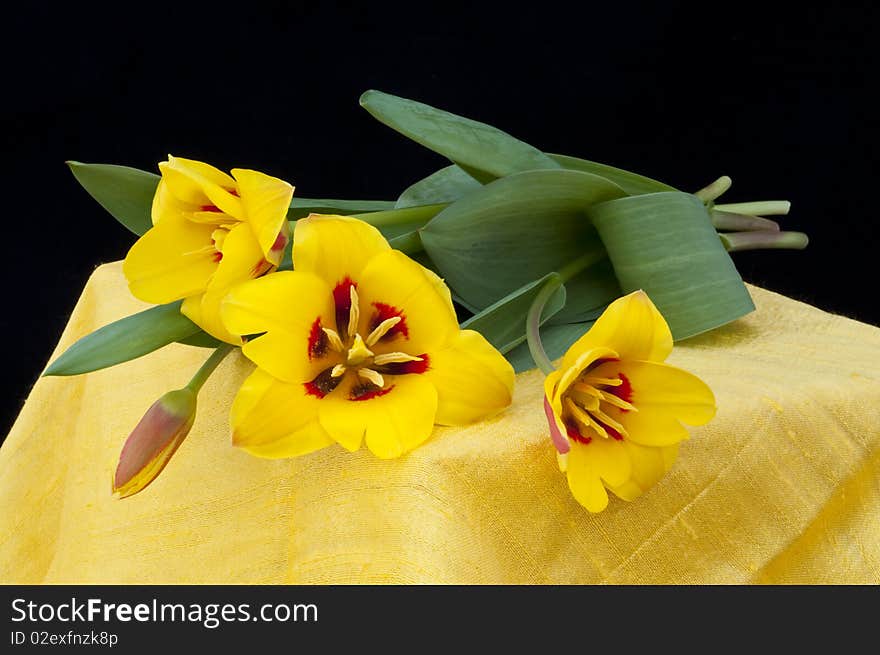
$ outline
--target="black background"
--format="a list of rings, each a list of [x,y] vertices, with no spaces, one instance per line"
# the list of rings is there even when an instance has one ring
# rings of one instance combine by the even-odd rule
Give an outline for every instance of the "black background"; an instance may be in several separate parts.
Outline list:
[[[85,282],[96,265],[123,258],[133,239],[76,184],[64,164],[65,159],[123,164],[151,170],[169,153],[208,161],[222,168],[253,167],[292,181],[301,196],[392,199],[409,184],[445,164],[442,159],[379,124],[357,105],[360,93],[370,87],[413,98],[495,125],[544,150],[572,154],[640,172],[691,191],[726,173],[735,181],[724,202],[788,198],[794,205],[783,227],[810,233],[808,251],[740,253],[734,259],[747,280],[864,321],[880,323],[876,293],[877,201],[876,20],[873,5],[780,7],[734,3],[571,3],[542,2],[499,6],[414,3],[399,7],[294,3],[210,5],[185,10],[170,3],[117,3],[115,9],[92,9],[81,3],[31,3],[4,16],[2,132],[3,186],[2,317],[4,392],[0,410],[0,432],[4,435],[49,356]]]

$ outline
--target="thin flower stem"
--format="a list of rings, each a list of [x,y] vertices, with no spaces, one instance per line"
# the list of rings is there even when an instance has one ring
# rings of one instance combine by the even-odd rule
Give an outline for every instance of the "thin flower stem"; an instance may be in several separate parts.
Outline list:
[[[354,214],[350,217],[364,221],[378,228],[409,224],[414,224],[413,227],[421,227],[442,210],[447,207],[448,203],[426,205],[360,214]]]
[[[545,350],[540,337],[540,329],[542,314],[547,303],[554,294],[563,284],[582,271],[599,261],[607,255],[604,249],[598,249],[587,253],[563,267],[559,272],[548,280],[540,290],[530,306],[526,320],[526,333],[529,349],[533,359],[538,367],[546,374],[553,372],[555,368]]]
[[[725,247],[729,252],[760,249],[804,249],[808,243],[808,238],[806,234],[798,232],[783,232],[763,230],[762,231],[742,232],[723,234],[719,235]]]
[[[758,201],[754,202],[739,203],[719,204],[714,206],[716,210],[740,214],[748,214],[758,216],[787,215],[790,211],[791,203],[788,201]]]
[[[744,231],[765,230],[780,231],[780,227],[778,223],[766,218],[718,210],[718,204],[711,212],[713,226],[719,230],[730,231]]]
[[[186,387],[195,393],[198,393],[204,383],[215,369],[234,347],[229,344],[223,344],[214,351],[195,374]]]
[[[704,202],[713,201],[719,197],[731,187],[732,181],[730,177],[726,176],[722,176],[702,189],[698,190],[693,194]]]

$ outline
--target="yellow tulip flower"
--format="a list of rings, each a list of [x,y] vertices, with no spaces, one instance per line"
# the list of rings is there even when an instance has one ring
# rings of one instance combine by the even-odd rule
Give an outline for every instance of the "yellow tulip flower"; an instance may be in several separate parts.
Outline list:
[[[575,498],[591,512],[603,511],[609,502],[606,488],[625,500],[633,500],[658,481],[673,464],[680,441],[689,438],[683,423],[701,425],[709,421],[716,412],[714,395],[705,383],[686,371],[662,363],[672,351],[673,341],[666,321],[645,293],[636,291],[612,303],[588,332],[569,348],[563,359],[561,368],[549,374],[545,381],[545,408],[553,441],[559,453],[560,469],[567,473],[568,484]]]
[[[129,250],[123,269],[133,296],[148,302],[159,304],[185,299],[180,311],[213,336],[234,345],[242,344],[240,337],[230,334],[223,326],[219,316],[220,302],[228,290],[237,283],[261,276],[279,265],[289,237],[289,230],[286,216],[294,188],[284,181],[253,170],[233,169],[229,175],[205,163],[169,156],[168,161],[158,164],[162,175],[155,194],[152,207],[153,226]]]
[[[272,458],[289,457],[306,453],[336,442],[352,452],[364,443],[379,458],[401,457],[430,437],[434,424],[461,425],[492,416],[510,404],[514,379],[513,367],[477,332],[459,329],[449,290],[440,278],[402,253],[392,249],[377,229],[359,220],[338,216],[312,215],[297,222],[294,232],[293,254],[295,271],[277,273],[236,286],[227,296],[220,312],[226,328],[235,335],[261,334],[244,344],[242,352],[259,367],[243,384],[232,406],[233,443],[255,455]]]

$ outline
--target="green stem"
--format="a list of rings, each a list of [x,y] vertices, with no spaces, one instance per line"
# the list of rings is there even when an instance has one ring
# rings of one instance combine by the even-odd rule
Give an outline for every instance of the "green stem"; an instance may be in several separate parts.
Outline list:
[[[416,223],[424,224],[449,205],[447,203],[440,204],[426,205],[360,214],[352,214],[351,217],[361,220],[379,228],[405,224]]]
[[[787,215],[790,211],[791,203],[788,201],[755,201],[755,202],[720,204],[715,205],[714,208],[721,211],[739,214],[746,214],[756,216]]]
[[[204,383],[220,363],[232,350],[233,346],[229,344],[223,344],[215,350],[194,375],[186,387],[195,393],[198,393]]]
[[[722,176],[702,189],[695,192],[694,195],[701,199],[703,202],[712,201],[719,197],[731,187],[732,181],[730,177],[726,176]]]
[[[727,231],[741,231],[764,230],[780,231],[779,224],[771,220],[761,217],[748,215],[726,211],[719,211],[717,204],[711,212],[713,226],[717,229]]]
[[[808,238],[806,234],[798,232],[783,232],[763,230],[759,231],[728,233],[719,235],[727,251],[731,252],[747,250],[764,249],[804,249],[808,243]]]
[[[606,253],[604,249],[598,249],[587,253],[563,267],[557,274],[549,279],[541,289],[529,308],[526,320],[526,335],[530,353],[537,366],[546,374],[553,372],[555,368],[545,350],[540,337],[540,328],[543,311],[547,303],[557,290],[566,282],[579,273],[588,268],[605,257]]]

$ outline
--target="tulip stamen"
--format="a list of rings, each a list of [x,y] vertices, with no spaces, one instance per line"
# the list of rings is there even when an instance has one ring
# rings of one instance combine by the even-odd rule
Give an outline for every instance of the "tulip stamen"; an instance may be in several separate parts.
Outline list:
[[[394,316],[384,320],[369,334],[366,340],[366,344],[369,346],[373,346],[380,340],[396,325],[401,322],[402,318],[401,316]]]
[[[350,310],[348,328],[348,336],[353,337],[358,336],[358,326],[360,317],[359,302],[358,294],[355,285],[352,284],[349,288],[350,298]]]
[[[623,410],[629,411],[638,412],[638,408],[634,405],[613,394],[601,390],[597,390],[601,396],[602,400]]]
[[[332,369],[330,374],[332,378],[336,378],[341,377],[345,374],[347,370],[346,366],[340,364],[336,364]]]
[[[423,357],[412,356],[402,352],[392,352],[375,356],[373,361],[374,365],[379,366],[396,363],[417,362],[423,361]]]
[[[385,383],[384,378],[379,372],[369,368],[360,368],[357,372],[358,376],[370,382],[379,388],[383,388]]]
[[[614,387],[622,385],[623,381],[618,378],[605,378],[590,376],[587,375],[580,378],[580,382],[596,387],[597,386],[610,386]]]
[[[332,329],[322,327],[322,331],[327,336],[329,347],[336,352],[345,352],[345,347],[340,337],[336,331]]]

